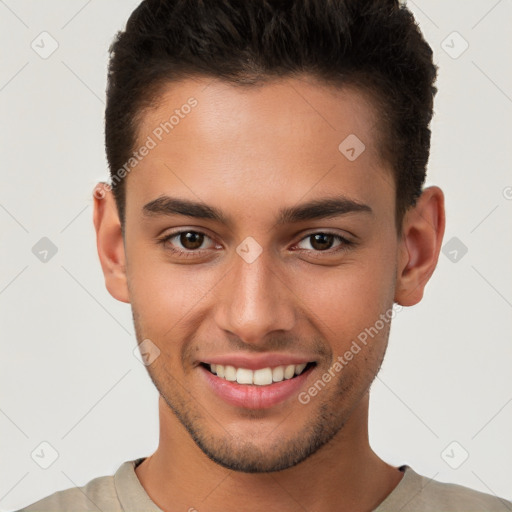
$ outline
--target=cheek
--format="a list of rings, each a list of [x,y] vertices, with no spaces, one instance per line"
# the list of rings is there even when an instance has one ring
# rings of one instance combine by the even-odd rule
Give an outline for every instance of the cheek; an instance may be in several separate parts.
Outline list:
[[[132,247],[127,247],[128,261],[128,279],[130,294],[130,301],[133,309],[136,313],[141,325],[145,328],[144,333],[148,338],[160,336],[178,320],[185,307],[185,296],[182,292],[182,285],[171,272],[171,267],[163,262],[161,257],[155,256],[155,250],[150,250],[146,247],[137,245]]]
[[[309,273],[301,281],[298,294],[301,298],[302,303],[306,305],[306,313],[318,330],[322,332],[326,340],[330,340],[335,356],[344,353],[356,338],[368,328],[375,325],[376,321],[392,307],[394,292],[394,266],[384,258],[375,257],[354,261],[327,271],[323,268]],[[379,338],[386,336],[386,329],[380,329]]]
[[[392,281],[388,271],[387,275],[372,269],[354,268],[340,269],[320,277],[310,279],[304,279],[301,284],[301,295],[304,301],[323,320],[335,326],[339,324],[344,325],[358,319],[377,317],[383,312],[383,308],[387,307],[389,300],[393,295],[392,290]]]
[[[129,253],[129,280],[130,296],[132,307],[137,313],[147,336],[164,341],[170,338],[176,338],[180,328],[184,328],[189,318],[194,316],[195,312],[201,309],[205,299],[212,290],[219,279],[218,273],[205,267],[201,270],[195,265],[179,265],[173,264],[166,260],[164,252],[149,250],[144,247],[137,247]]]

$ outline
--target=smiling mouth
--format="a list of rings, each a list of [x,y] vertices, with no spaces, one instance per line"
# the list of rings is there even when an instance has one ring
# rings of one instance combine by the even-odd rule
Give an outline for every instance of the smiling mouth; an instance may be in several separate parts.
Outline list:
[[[201,365],[213,374],[222,379],[240,384],[247,385],[268,386],[272,384],[297,377],[316,365],[315,361],[307,363],[284,365],[273,367],[267,367],[255,370],[228,365],[201,363]]]

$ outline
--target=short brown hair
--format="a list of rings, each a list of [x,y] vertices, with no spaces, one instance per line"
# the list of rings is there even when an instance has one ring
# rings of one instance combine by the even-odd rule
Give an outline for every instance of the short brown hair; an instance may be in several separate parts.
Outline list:
[[[204,75],[247,86],[272,78],[287,77],[305,73],[333,85],[355,85],[370,92],[379,105],[378,115],[381,120],[382,152],[392,167],[397,191],[395,216],[399,232],[405,210],[414,205],[422,190],[430,148],[430,123],[433,113],[437,68],[432,61],[432,50],[423,37],[410,10],[393,0],[144,0],[131,15],[124,31],[118,32],[110,49],[105,126],[105,143],[111,178],[117,177],[113,190],[122,226],[125,218],[125,180],[119,180],[116,173],[129,159],[136,143],[138,125],[145,108],[153,104],[161,86],[194,75]]]

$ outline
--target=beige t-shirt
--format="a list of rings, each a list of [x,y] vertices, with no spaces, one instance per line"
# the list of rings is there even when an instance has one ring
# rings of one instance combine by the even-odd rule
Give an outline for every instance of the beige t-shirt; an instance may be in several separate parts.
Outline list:
[[[123,462],[114,475],[95,478],[83,486],[59,491],[22,509],[17,512],[82,512],[86,511],[103,512],[163,512],[160,508],[152,501],[141,484],[135,472],[135,467],[145,459],[141,458],[135,460]],[[441,483],[415,473],[408,465],[399,467],[405,474],[397,486],[373,512],[512,512],[512,502],[454,484]]]

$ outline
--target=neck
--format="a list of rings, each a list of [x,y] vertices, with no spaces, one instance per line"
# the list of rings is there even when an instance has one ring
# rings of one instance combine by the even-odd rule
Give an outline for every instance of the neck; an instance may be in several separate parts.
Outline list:
[[[157,451],[136,468],[136,475],[151,498],[163,511],[180,510],[219,512],[275,510],[290,511],[299,509],[323,511],[336,510],[343,512],[371,511],[378,506],[400,481],[403,473],[381,460],[371,449],[368,439],[368,395],[366,395],[344,426],[332,440],[303,462],[283,471],[268,473],[242,473],[229,470],[212,461],[200,450],[163,400],[159,399],[160,419],[160,441]]]

